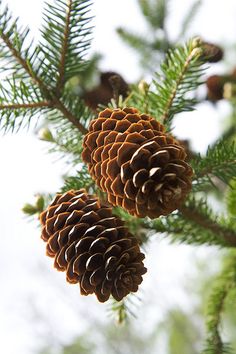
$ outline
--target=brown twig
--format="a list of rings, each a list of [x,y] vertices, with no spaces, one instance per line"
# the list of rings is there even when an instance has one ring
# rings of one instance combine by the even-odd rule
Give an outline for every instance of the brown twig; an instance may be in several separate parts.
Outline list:
[[[182,206],[179,210],[185,218],[186,218],[194,222],[205,229],[212,231],[221,241],[223,243],[227,246],[230,247],[236,247],[236,233],[227,229],[220,225],[216,222],[212,220],[208,217],[197,210],[195,209],[189,208],[191,207]]]
[[[14,46],[7,36],[3,33],[2,32],[0,36],[7,46],[15,58],[25,70],[41,90],[41,91],[45,96],[48,100],[47,102],[49,103],[48,107],[57,109],[63,113],[63,114],[82,134],[86,134],[87,130],[78,120],[66,107],[60,100],[54,92],[40,79],[27,62],[15,48]]]
[[[12,110],[16,109],[27,108],[31,109],[32,108],[45,107],[49,107],[51,106],[51,102],[49,101],[40,101],[42,102],[37,102],[22,104],[1,104],[0,106],[0,110],[7,109],[12,109]]]
[[[86,134],[88,131],[78,120],[65,106],[59,99],[58,99],[54,101],[54,107],[58,109],[74,126],[78,128],[78,129],[82,134]]]

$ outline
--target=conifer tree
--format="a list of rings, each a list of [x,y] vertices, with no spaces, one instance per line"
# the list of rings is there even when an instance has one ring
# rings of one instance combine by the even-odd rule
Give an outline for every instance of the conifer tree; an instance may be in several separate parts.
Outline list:
[[[21,27],[8,8],[0,3],[1,73],[5,76],[0,85],[0,121],[3,132],[16,131],[23,127],[35,126],[38,119],[44,128],[41,132],[41,139],[48,141],[53,151],[58,151],[68,158],[76,173],[68,177],[56,196],[39,196],[35,205],[25,205],[24,212],[31,215],[39,214],[42,227],[42,239],[47,242],[47,255],[55,258],[55,268],[66,271],[67,280],[71,283],[79,283],[82,296],[95,293],[99,301],[105,302],[112,295],[114,299],[112,309],[118,316],[120,322],[124,321],[130,309],[130,293],[136,292],[146,270],[143,263],[144,255],[139,249],[148,242],[149,234],[164,235],[172,241],[198,246],[205,245],[218,246],[228,252],[221,274],[213,287],[207,315],[207,339],[202,353],[215,354],[231,353],[230,345],[224,343],[221,333],[221,319],[228,294],[236,288],[235,256],[236,238],[235,224],[236,176],[235,114],[227,131],[202,155],[192,151],[175,137],[173,118],[181,112],[189,112],[189,117],[199,102],[198,87],[204,83],[203,75],[207,69],[207,63],[222,59],[217,48],[199,38],[192,38],[180,45],[170,42],[165,24],[168,16],[167,1],[138,0],[140,8],[152,31],[161,35],[147,40],[121,28],[117,29],[120,36],[137,50],[148,67],[154,67],[152,83],[141,82],[130,85],[129,89],[121,90],[122,78],[114,72],[106,77],[114,96],[109,103],[95,108],[87,107],[82,82],[97,65],[98,56],[88,59],[87,52],[91,44],[92,26],[90,11],[92,4],[90,0],[58,0],[45,5],[44,20],[39,43],[30,42],[30,30]],[[234,72],[224,77],[221,88],[231,100],[234,114],[235,104],[233,97]],[[224,201],[226,212],[219,216],[211,207],[209,201],[212,195],[220,195],[222,201],[226,191],[228,196]],[[190,22],[201,2],[197,1],[184,21],[181,32],[176,40],[183,38]],[[76,90],[73,79],[79,78],[79,95]]]

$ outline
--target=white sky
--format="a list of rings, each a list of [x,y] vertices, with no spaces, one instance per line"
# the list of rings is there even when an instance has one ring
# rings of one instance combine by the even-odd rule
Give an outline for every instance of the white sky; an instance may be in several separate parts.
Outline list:
[[[0,347],[3,354],[31,354],[33,349],[39,345],[42,337],[49,336],[53,344],[58,338],[69,338],[81,332],[83,328],[89,325],[89,321],[98,320],[99,316],[106,317],[105,307],[99,304],[92,298],[81,298],[76,287],[70,286],[65,282],[64,275],[53,270],[51,260],[44,256],[45,245],[39,238],[40,230],[32,223],[28,223],[20,211],[23,203],[33,201],[33,195],[38,192],[52,192],[58,190],[62,183],[60,176],[68,169],[62,161],[55,162],[55,156],[47,154],[47,147],[30,134],[21,133],[17,136],[0,137],[0,163],[1,167],[0,182],[1,203],[0,212],[1,247],[0,252],[0,281],[1,285],[0,300]],[[178,284],[191,275],[190,260],[204,257],[204,251],[185,246],[175,247],[153,241],[147,257],[147,265],[151,264],[144,282],[144,308],[137,323],[144,331],[148,329],[141,325],[148,321],[154,322],[164,314],[160,309],[166,309],[173,301],[181,306],[187,302],[187,295]],[[96,0],[94,4],[95,22],[96,26],[93,49],[104,53],[106,57],[102,64],[103,69],[117,70],[130,82],[139,78],[137,63],[132,51],[122,44],[114,32],[114,28],[121,25],[126,26],[142,33],[145,27],[137,10],[136,1]],[[203,6],[193,25],[192,33],[201,35],[207,40],[216,40],[220,43],[229,43],[235,39],[236,31],[236,0],[219,1],[213,0],[203,0]],[[215,109],[208,105],[189,115],[182,115],[176,123],[176,132],[181,137],[192,137],[194,147],[202,151],[218,134],[222,123],[229,110],[228,104],[223,102]],[[41,23],[42,0],[8,0],[7,2],[14,12],[35,31]],[[191,2],[187,0],[172,0],[170,5],[171,11],[169,26],[172,38],[176,37],[181,19]],[[154,284],[158,284],[154,291],[155,299],[152,309],[148,308],[148,301],[154,301],[149,295]],[[169,259],[175,259],[175,264],[170,263]],[[80,324],[82,317],[88,319]],[[89,306],[89,314],[85,311]],[[176,297],[171,296],[175,291]],[[230,57],[225,59],[230,62]]]

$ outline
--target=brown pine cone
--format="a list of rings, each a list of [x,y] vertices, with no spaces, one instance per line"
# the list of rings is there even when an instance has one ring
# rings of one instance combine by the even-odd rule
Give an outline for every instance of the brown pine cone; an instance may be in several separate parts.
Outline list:
[[[209,77],[208,77],[206,81],[207,91],[207,98],[211,101],[217,101],[223,99],[223,91],[224,85],[226,81],[224,77],[222,76],[217,75],[213,75]]]
[[[192,168],[185,162],[186,154],[183,147],[171,136],[164,131],[164,127],[153,118],[146,114],[141,114],[134,108],[114,109],[116,110],[106,109],[99,113],[99,117],[91,122],[88,134],[84,137],[82,159],[88,164],[89,172],[100,188],[108,194],[108,201],[113,205],[122,207],[132,215],[143,217],[147,216],[154,218],[171,213],[181,205],[191,188]]]
[[[111,294],[118,301],[131,292],[136,292],[142,281],[142,275],[147,272],[143,264],[144,254],[140,250],[137,239],[131,234],[128,231],[121,219],[113,215],[111,207],[101,203],[95,196],[86,194],[86,190],[82,189],[77,191],[72,190],[62,194],[57,194],[50,206],[40,215],[40,219],[42,226],[42,231],[41,238],[47,243],[46,250],[46,254],[55,259],[54,264],[55,268],[60,271],[66,271],[66,275],[67,281],[73,284],[79,283],[81,294],[84,295],[95,293],[100,302],[104,302],[108,300]]]
[[[117,95],[122,95],[123,97],[127,97],[129,89],[129,87],[125,80],[124,80],[122,76],[115,72],[103,72],[100,76],[100,84],[96,87],[91,90],[84,93],[83,97],[85,104],[93,110],[96,110],[99,104],[106,105],[109,103],[114,96],[113,78],[114,79],[116,80],[116,90]]]
[[[219,62],[223,57],[223,53],[224,55],[222,48],[212,43],[204,42],[203,41],[202,46],[203,51],[202,58],[204,59],[208,62],[210,63],[214,63]]]

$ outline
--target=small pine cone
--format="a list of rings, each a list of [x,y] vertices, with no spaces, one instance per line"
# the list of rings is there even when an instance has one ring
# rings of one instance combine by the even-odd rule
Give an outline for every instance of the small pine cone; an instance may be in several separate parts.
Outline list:
[[[214,63],[219,62],[223,57],[223,53],[224,55],[222,48],[212,43],[204,42],[202,44],[203,53],[202,56],[206,61],[210,63]]]
[[[225,80],[223,76],[215,75],[211,75],[213,76],[208,77],[206,81],[207,91],[207,98],[211,101],[217,101],[223,99],[223,95]]]
[[[107,105],[114,96],[114,92],[113,81],[115,78],[116,82],[116,86],[117,93],[118,95],[122,95],[123,97],[127,97],[129,89],[129,87],[125,80],[124,80],[122,76],[115,72],[103,72],[100,76],[100,84],[96,87],[91,90],[84,93],[83,97],[85,104],[93,110],[97,111],[96,110],[99,104],[106,105]]]
[[[164,127],[153,118],[146,114],[140,114],[135,108],[114,109],[116,110],[106,109],[99,113],[99,117],[91,122],[88,133],[84,139],[82,157],[87,164],[91,175],[101,189],[108,194],[108,201],[113,205],[122,207],[132,215],[139,217],[146,217],[155,218],[161,215],[167,215],[180,206],[191,189],[192,168],[185,162],[186,154],[183,147],[171,136],[164,131]]]
[[[95,293],[100,302],[106,302],[111,295],[118,301],[131,292],[136,292],[142,281],[142,275],[147,272],[143,264],[144,254],[140,250],[137,239],[131,234],[128,231],[121,219],[113,215],[111,207],[101,203],[95,196],[88,195],[84,189],[76,191],[72,190],[63,194],[57,194],[50,206],[40,215],[40,219],[42,226],[42,231],[41,238],[47,243],[46,250],[46,254],[55,259],[54,264],[55,268],[60,271],[66,271],[66,277],[68,282],[74,284],[79,282],[81,294],[84,295]]]

